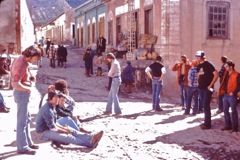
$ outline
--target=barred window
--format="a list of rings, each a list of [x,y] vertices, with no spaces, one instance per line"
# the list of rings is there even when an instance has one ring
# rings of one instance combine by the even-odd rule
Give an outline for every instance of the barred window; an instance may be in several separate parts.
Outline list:
[[[210,1],[212,2],[207,2],[208,16],[208,38],[229,38],[229,15],[230,3],[226,2],[216,2]]]

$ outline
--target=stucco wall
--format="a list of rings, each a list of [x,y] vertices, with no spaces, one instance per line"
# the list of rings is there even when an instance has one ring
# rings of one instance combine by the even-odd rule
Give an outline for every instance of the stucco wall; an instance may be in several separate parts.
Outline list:
[[[9,43],[16,43],[16,31],[15,26],[16,28],[15,17],[15,1],[13,0],[11,1],[3,1],[0,5],[0,15],[1,19],[0,28],[0,44],[4,46],[5,48],[9,48],[7,47]]]
[[[21,36],[20,34],[21,38],[20,38],[21,40],[21,51],[22,51],[29,46],[34,44],[35,40],[34,32],[34,28],[32,20],[30,16],[30,14],[25,0],[21,0],[20,3],[21,1],[20,7],[21,5],[21,12],[20,10],[21,16]]]

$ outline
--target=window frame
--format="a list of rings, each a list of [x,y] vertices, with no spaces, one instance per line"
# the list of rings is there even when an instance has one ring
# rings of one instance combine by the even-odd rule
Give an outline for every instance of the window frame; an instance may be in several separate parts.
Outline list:
[[[212,1],[208,1],[207,4],[207,38],[210,39],[229,39],[230,37],[229,27],[230,23],[229,24],[230,16],[230,7],[231,7],[229,2],[225,2],[221,1],[222,2]],[[216,27],[216,25],[219,26],[221,27]]]

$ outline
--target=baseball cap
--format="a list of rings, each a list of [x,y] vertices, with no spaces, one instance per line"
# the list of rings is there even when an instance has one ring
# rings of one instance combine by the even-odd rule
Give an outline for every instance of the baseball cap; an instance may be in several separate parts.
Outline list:
[[[195,55],[195,57],[204,57],[205,55],[204,51],[197,51]]]

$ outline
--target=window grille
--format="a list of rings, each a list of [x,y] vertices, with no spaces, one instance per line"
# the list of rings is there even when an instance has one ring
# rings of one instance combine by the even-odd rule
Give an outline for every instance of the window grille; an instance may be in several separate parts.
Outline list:
[[[229,17],[230,3],[226,2],[216,2],[210,1],[212,2],[207,2],[208,16],[208,38],[228,38],[229,36]]]

